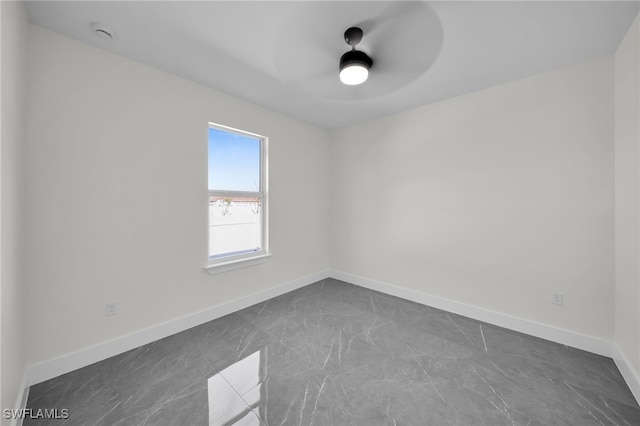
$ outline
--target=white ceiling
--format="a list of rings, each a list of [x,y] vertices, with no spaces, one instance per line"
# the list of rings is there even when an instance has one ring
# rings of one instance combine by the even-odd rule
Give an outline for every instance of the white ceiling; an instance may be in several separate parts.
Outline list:
[[[226,1],[28,1],[27,8],[30,21],[49,29],[325,128],[337,128],[503,83],[614,52],[640,9],[638,1],[436,1],[432,2],[330,1]],[[361,86],[347,88],[338,81],[338,63],[340,56],[349,49],[343,38],[344,30],[353,25],[362,27],[365,34],[358,48],[368,53],[374,61],[369,80]],[[104,23],[116,33],[115,40],[106,40],[95,35],[91,27],[92,22]]]

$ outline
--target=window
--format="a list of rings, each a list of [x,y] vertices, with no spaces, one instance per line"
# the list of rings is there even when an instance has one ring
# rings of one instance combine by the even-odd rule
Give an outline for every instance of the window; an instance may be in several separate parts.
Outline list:
[[[211,272],[218,272],[263,261],[268,257],[267,196],[267,138],[262,136],[214,124],[209,122],[208,143],[208,206],[209,210],[208,237],[208,258],[207,269]]]

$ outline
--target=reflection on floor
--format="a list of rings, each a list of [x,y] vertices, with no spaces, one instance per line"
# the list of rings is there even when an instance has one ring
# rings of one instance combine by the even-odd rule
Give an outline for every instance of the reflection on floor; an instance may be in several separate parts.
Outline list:
[[[46,422],[41,419],[25,419],[24,424],[113,425],[518,425],[640,425],[640,408],[611,359],[574,349],[333,280],[328,279],[32,387],[29,394],[28,409],[68,409],[69,418]]]

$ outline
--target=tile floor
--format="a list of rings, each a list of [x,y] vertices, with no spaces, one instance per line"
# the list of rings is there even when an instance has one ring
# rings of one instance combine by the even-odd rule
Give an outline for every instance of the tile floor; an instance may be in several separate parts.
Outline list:
[[[612,360],[365,289],[328,279],[37,385],[30,389],[28,409],[68,409],[69,418],[45,422],[39,419],[25,419],[24,425],[45,424],[86,425],[522,425],[640,425],[640,409]]]

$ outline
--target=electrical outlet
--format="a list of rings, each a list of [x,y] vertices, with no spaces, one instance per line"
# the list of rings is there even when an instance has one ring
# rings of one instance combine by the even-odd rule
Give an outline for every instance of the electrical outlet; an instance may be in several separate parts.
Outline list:
[[[113,302],[105,304],[105,316],[112,316],[118,314],[118,303],[116,302]]]
[[[552,302],[554,305],[563,306],[564,302],[564,295],[559,293],[554,293],[552,297]]]

